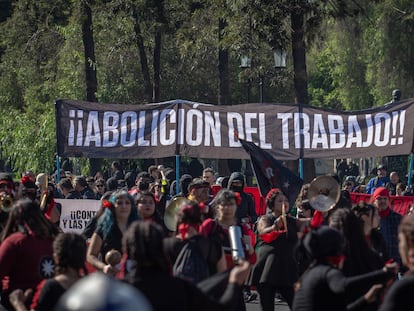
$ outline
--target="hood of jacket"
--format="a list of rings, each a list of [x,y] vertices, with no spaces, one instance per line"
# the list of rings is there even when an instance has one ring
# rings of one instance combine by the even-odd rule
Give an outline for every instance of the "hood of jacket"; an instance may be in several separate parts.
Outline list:
[[[245,184],[245,180],[244,175],[240,172],[234,172],[230,175],[227,187],[229,190],[231,187],[231,183],[234,181],[241,181],[244,188]]]

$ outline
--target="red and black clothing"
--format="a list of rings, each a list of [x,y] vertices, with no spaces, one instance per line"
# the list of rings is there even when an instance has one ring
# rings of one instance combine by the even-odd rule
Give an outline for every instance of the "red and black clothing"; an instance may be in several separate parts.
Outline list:
[[[42,311],[46,311],[53,310],[57,304],[61,296],[65,293],[66,289],[57,281],[53,278],[47,280],[43,280],[38,286],[30,307],[31,310]]]
[[[256,264],[253,268],[252,284],[257,286],[260,297],[260,302],[263,310],[274,310],[274,297],[277,290],[284,298],[290,307],[292,304],[294,292],[293,287],[298,278],[298,268],[294,251],[298,241],[297,232],[296,219],[286,216],[287,227],[287,231],[279,232],[273,232],[263,235],[259,235],[256,250],[258,259]],[[273,215],[269,213],[270,223],[274,223],[277,218]]]
[[[0,277],[3,281],[7,277],[9,282],[3,282],[2,304],[8,306],[8,296],[10,292],[16,289],[20,289],[25,290],[30,288],[34,290],[38,283],[45,278],[51,278],[54,274],[53,247],[53,240],[50,238],[45,238],[32,234],[27,235],[23,233],[17,232],[7,237],[0,246]]]
[[[367,287],[374,284],[385,282],[394,275],[381,270],[383,269],[361,275],[352,277],[345,277],[341,270],[327,264],[318,264],[306,272],[302,277],[300,289],[295,294],[292,311],[331,311],[360,310],[366,303],[363,296]],[[351,288],[354,292],[359,289],[361,297],[350,305],[347,305],[347,293]]]
[[[235,265],[233,261],[230,240],[229,232],[228,228],[223,228],[217,220],[211,219],[206,219],[202,224],[200,230],[203,235],[219,242],[223,248],[225,255],[227,266],[227,268],[231,268]],[[247,224],[240,224],[242,235],[247,235],[251,237],[253,247],[255,244],[255,235]],[[252,264],[256,263],[256,254],[249,255],[248,249],[245,249],[245,255],[247,260]]]
[[[202,256],[205,258],[209,268],[210,276],[217,273],[217,264],[221,257],[222,252],[220,244],[214,240],[208,239],[200,235],[196,235],[188,239],[195,242],[199,247],[201,251]],[[181,250],[186,242],[185,240],[182,240],[175,237],[164,238],[164,243],[166,252],[172,263],[173,264],[176,260]]]

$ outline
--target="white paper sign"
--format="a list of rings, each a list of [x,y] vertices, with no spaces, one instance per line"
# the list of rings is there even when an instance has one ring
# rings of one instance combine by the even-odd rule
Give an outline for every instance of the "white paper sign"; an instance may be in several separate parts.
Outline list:
[[[72,232],[80,234],[85,229],[86,225],[89,221],[96,213],[99,208],[100,204],[100,200],[73,199],[55,199],[56,202],[62,204],[62,208],[60,220],[60,228],[65,232]]]

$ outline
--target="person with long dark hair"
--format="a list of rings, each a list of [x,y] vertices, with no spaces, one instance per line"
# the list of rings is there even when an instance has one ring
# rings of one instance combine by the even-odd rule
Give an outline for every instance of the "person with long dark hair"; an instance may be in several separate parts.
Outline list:
[[[361,222],[362,226],[365,236],[367,242],[370,248],[377,253],[384,262],[388,260],[388,255],[384,238],[383,237],[379,230],[380,221],[380,217],[376,208],[371,204],[362,201],[357,205],[355,205],[352,209]]]
[[[104,262],[105,255],[111,250],[115,250],[122,254],[122,236],[132,222],[138,219],[136,208],[134,208],[134,202],[132,197],[124,190],[116,190],[111,196],[109,200],[105,203],[107,207],[101,216],[98,221],[97,227],[91,238],[87,253],[87,261],[97,269],[107,274],[115,275],[120,271],[117,267],[108,263]]]
[[[233,310],[236,302],[242,299],[242,285],[249,272],[249,264],[246,260],[231,270],[228,280],[228,284],[219,301],[212,299],[193,284],[187,281],[174,277],[170,276],[170,265],[164,253],[163,234],[161,227],[152,222],[138,221],[133,223],[125,234],[124,241],[125,252],[133,264],[133,267],[127,275],[125,280],[141,291],[145,295],[152,305],[154,311],[169,310],[178,310],[185,311],[189,310],[202,311],[224,310],[228,311]]]
[[[343,234],[345,243],[344,252],[345,258],[342,270],[345,276],[352,276],[361,274],[376,270],[384,266],[385,261],[381,259],[381,257],[369,247],[365,238],[360,221],[353,211],[347,208],[337,208],[329,216],[328,220],[329,226],[338,230]]]
[[[11,292],[16,289],[22,289],[24,292],[28,289],[34,289],[41,280],[45,278],[52,277],[54,273],[53,252],[52,244],[54,239],[58,233],[58,228],[45,218],[41,211],[38,202],[30,199],[23,199],[17,201],[9,213],[9,217],[5,227],[1,235],[0,256],[0,279],[9,278],[8,287],[3,287],[1,303],[7,308],[10,308],[8,297]]]

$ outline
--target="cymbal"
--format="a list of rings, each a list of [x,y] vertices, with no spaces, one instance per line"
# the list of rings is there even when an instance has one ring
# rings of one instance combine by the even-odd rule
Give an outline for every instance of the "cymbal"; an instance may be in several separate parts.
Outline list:
[[[311,182],[308,190],[307,197],[311,206],[316,210],[321,211],[327,211],[334,205],[338,202],[340,195],[340,187],[337,181],[333,177],[329,176],[319,176]]]
[[[171,200],[171,201],[167,207],[166,207],[164,215],[164,223],[168,230],[172,231],[176,231],[177,223],[177,218],[181,205],[182,205],[188,200],[184,197],[176,197]]]

